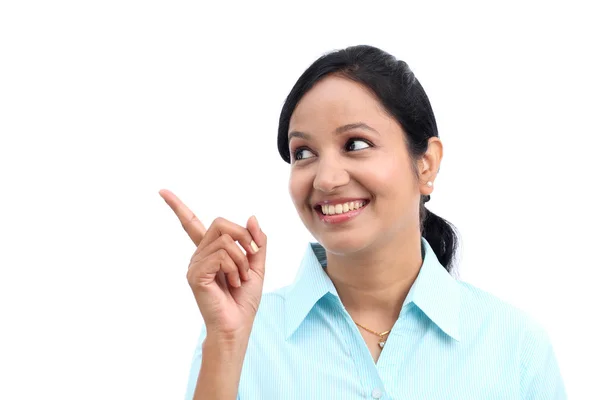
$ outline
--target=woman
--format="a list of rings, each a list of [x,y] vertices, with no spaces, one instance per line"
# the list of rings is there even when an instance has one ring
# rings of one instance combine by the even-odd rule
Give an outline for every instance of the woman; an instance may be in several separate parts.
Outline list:
[[[551,345],[544,330],[523,313],[479,289],[451,277],[457,238],[451,224],[425,209],[444,153],[429,99],[407,64],[371,46],[356,46],[325,55],[313,63],[299,79],[286,100],[281,113],[277,145],[282,158],[290,164],[289,192],[302,221],[319,243],[309,243],[294,284],[262,295],[267,239],[253,216],[244,228],[220,217],[206,229],[183,203],[167,190],[160,192],[197,246],[186,275],[205,323],[193,361],[186,399],[223,399],[561,399],[566,397]]]

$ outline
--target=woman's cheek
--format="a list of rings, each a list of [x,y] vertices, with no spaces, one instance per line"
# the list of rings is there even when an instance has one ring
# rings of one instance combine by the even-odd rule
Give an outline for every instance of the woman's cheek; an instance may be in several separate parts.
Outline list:
[[[297,208],[301,208],[301,205],[307,203],[308,199],[309,192],[306,188],[306,178],[296,171],[292,171],[290,176],[289,189],[290,195],[294,203]]]

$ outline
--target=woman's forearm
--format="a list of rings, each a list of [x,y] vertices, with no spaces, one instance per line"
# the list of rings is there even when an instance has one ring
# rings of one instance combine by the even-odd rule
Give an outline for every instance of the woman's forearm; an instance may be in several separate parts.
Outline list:
[[[193,400],[212,400],[216,399],[225,400],[237,400],[238,390],[243,363],[249,340],[250,334],[228,339],[208,334],[203,344],[202,359],[200,371]]]

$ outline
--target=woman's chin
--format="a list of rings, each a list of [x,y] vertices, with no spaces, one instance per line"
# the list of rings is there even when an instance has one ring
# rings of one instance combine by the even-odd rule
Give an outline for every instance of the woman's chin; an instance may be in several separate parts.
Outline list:
[[[354,253],[362,249],[366,246],[366,242],[363,237],[351,236],[338,233],[329,233],[321,236],[318,240],[319,242],[328,252],[341,255]]]

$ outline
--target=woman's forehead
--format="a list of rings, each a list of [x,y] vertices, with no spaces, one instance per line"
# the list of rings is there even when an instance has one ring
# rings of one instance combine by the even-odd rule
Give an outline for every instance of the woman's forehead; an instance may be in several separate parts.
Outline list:
[[[388,118],[377,98],[366,89],[363,85],[344,78],[332,76],[325,78],[318,82],[301,98],[292,115],[290,121],[289,132],[297,130],[301,131],[315,129],[326,129],[331,130],[343,125],[360,121],[368,121],[375,125],[377,120],[387,120]]]

